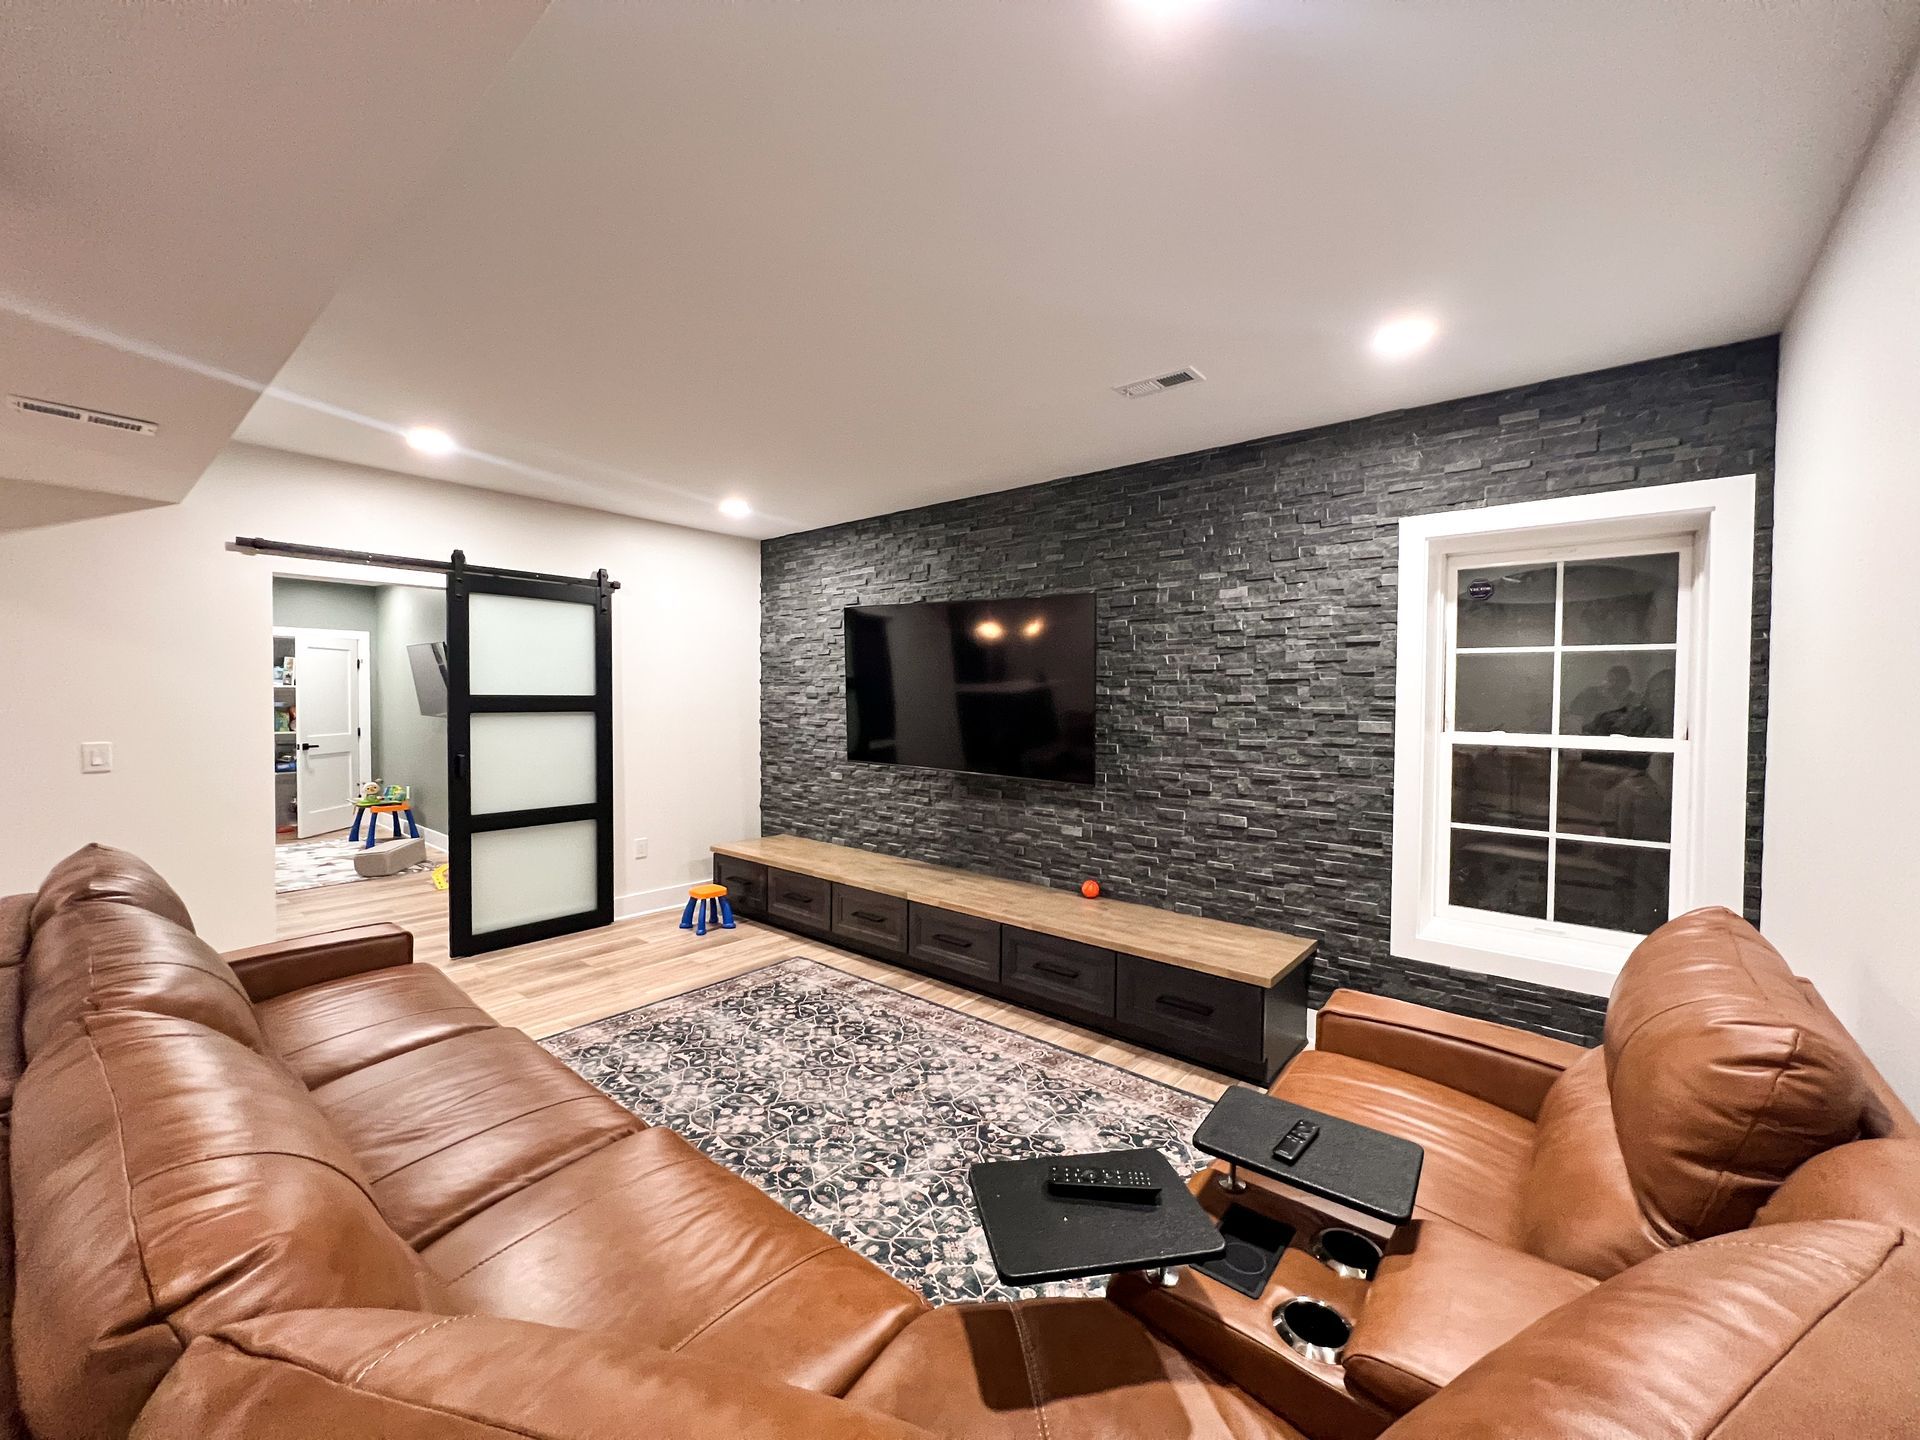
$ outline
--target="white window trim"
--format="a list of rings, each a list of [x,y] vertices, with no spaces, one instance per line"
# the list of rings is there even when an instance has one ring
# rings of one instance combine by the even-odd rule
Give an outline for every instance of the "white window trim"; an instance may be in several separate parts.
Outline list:
[[[1696,707],[1689,780],[1694,842],[1676,860],[1673,897],[1676,911],[1716,903],[1740,911],[1744,896],[1756,479],[1747,475],[1413,517],[1400,521],[1391,952],[1403,958],[1595,994],[1606,994],[1634,942],[1608,932],[1439,907],[1435,868],[1446,863],[1432,839],[1450,791],[1439,762],[1437,733],[1444,688],[1441,659],[1446,653],[1447,597],[1440,592],[1453,557],[1518,552],[1532,558],[1554,558],[1554,550],[1620,541],[1638,544],[1653,531],[1691,536],[1695,557],[1691,642],[1702,703]]]

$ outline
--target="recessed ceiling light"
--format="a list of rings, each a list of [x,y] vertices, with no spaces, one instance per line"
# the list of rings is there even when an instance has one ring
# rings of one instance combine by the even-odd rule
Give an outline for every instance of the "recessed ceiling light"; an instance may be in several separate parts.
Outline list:
[[[414,426],[405,431],[405,439],[412,448],[430,455],[444,455],[452,453],[457,447],[453,438],[443,430],[429,426]]]
[[[1006,633],[1004,625],[999,621],[989,618],[978,622],[973,629],[974,636],[983,641],[992,642],[1000,640]]]
[[[1437,335],[1438,324],[1428,316],[1413,315],[1399,317],[1382,323],[1373,333],[1371,347],[1375,354],[1385,359],[1400,359],[1408,357],[1426,348]]]
[[[745,519],[753,513],[750,503],[743,498],[735,496],[726,498],[719,502],[718,508],[723,515],[731,519]]]

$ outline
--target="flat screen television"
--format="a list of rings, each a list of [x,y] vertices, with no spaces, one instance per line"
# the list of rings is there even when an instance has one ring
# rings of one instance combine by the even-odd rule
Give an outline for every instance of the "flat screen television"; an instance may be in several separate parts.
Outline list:
[[[848,759],[1081,784],[1094,783],[1096,639],[1094,596],[1083,593],[1028,598],[846,607],[843,619],[847,682]]]

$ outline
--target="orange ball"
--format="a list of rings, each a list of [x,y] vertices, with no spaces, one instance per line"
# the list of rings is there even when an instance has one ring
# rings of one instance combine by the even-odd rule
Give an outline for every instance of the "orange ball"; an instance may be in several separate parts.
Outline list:
[[[1080,888],[1083,896],[1090,899],[1097,898],[1101,892],[1101,887],[1097,880],[1089,878],[1083,882]]]

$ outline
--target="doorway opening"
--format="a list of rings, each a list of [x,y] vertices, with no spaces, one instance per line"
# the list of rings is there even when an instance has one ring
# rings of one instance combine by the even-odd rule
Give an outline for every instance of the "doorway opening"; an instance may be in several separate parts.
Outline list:
[[[273,586],[271,650],[276,893],[312,889],[398,874],[431,886],[433,870],[448,859],[447,696],[445,681],[446,600],[443,586],[276,575]]]

